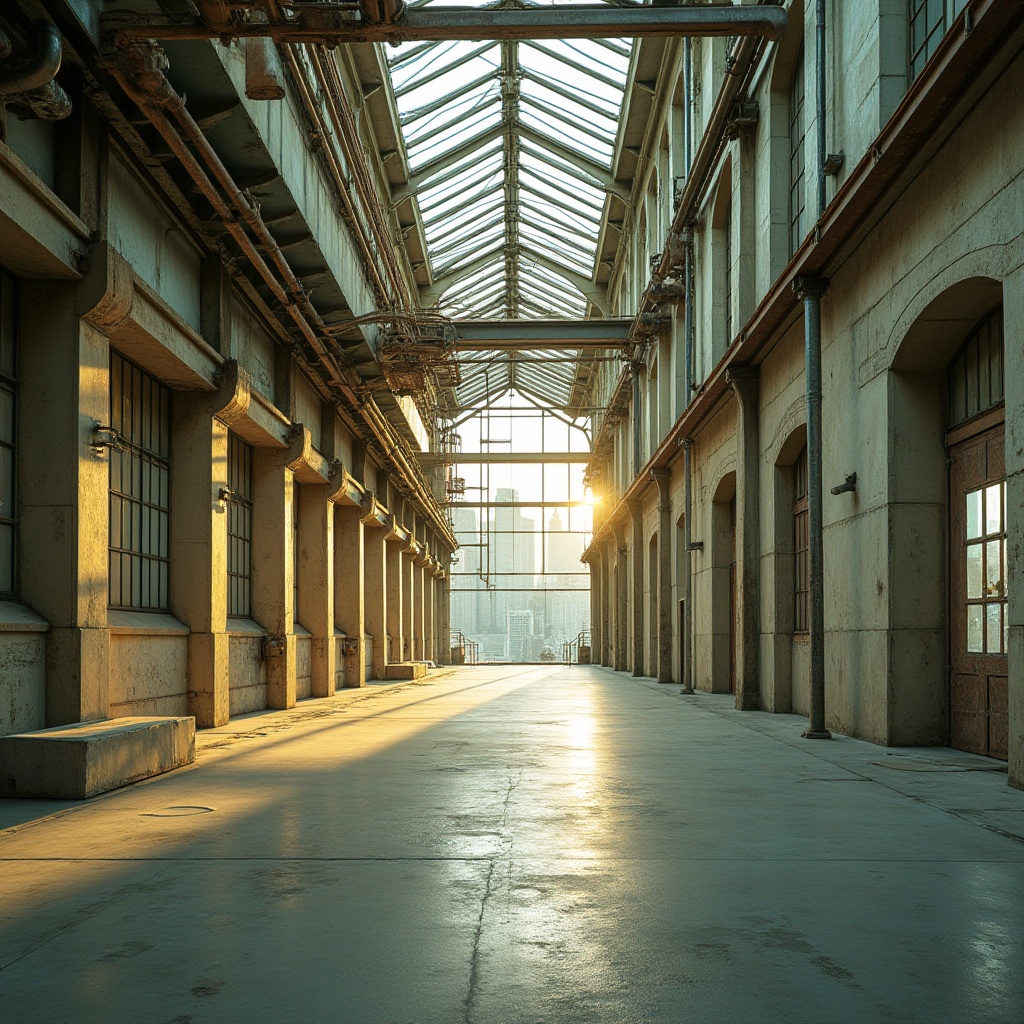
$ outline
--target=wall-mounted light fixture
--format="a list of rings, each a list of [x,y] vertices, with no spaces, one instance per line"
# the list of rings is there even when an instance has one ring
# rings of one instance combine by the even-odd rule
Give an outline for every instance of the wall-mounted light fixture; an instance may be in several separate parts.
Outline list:
[[[844,483],[831,488],[831,494],[836,495],[848,492],[856,492],[857,476],[856,471],[854,473],[846,475]]]
[[[96,421],[93,427],[90,445],[95,454],[102,454],[104,447],[113,451],[124,452],[128,450],[127,446],[116,429]]]
[[[217,510],[220,514],[226,512],[227,506],[232,505],[239,506],[243,504],[242,500],[236,492],[226,487],[221,487],[219,491],[218,498]]]

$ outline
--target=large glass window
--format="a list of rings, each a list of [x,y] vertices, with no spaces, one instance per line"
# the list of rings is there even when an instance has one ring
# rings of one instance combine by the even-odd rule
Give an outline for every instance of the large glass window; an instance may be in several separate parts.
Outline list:
[[[158,611],[168,611],[169,552],[170,390],[116,352],[110,354],[110,426],[118,433],[119,449],[110,449],[109,496],[109,603],[112,608]]]
[[[15,589],[15,534],[16,376],[16,326],[15,281],[0,272],[0,595],[12,596]]]
[[[945,33],[952,23],[967,5],[967,0],[908,0],[909,32],[909,80],[913,81],[936,50]]]
[[[807,450],[805,446],[794,464],[793,491],[794,551],[794,633],[806,633],[809,629],[809,532]]]
[[[228,488],[232,496],[227,508],[228,551],[227,557],[228,599],[228,616],[251,617],[251,559],[253,507],[252,498],[252,448],[236,436],[228,434]]]
[[[807,130],[805,105],[804,62],[804,52],[802,48],[794,70],[789,101],[790,175],[789,215],[790,219],[790,253],[795,253],[807,232],[804,143]]]

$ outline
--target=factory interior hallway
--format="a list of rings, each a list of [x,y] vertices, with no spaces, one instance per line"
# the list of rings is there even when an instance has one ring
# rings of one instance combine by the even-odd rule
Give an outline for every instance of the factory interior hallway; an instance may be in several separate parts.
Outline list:
[[[21,1024],[199,1024],[250,1020],[358,1024],[610,1024],[670,1022],[1019,1022],[1024,991],[1024,814],[999,762],[946,748],[885,748],[839,735],[826,744],[801,740],[801,716],[736,711],[731,694],[692,694],[603,668],[559,665],[442,668],[413,683],[372,685],[282,711],[261,711],[199,734],[196,764],[87,802],[0,801],[0,852],[4,915],[0,928],[0,1017]]]

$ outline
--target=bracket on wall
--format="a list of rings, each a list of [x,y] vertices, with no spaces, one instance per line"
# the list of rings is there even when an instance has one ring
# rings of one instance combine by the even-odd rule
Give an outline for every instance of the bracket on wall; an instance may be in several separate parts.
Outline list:
[[[279,657],[284,655],[286,648],[286,640],[284,636],[278,635],[263,635],[261,645],[261,657],[265,659]]]
[[[127,452],[128,448],[117,429],[100,423],[96,421],[93,427],[90,447],[97,455],[101,454],[104,448],[119,452]]]

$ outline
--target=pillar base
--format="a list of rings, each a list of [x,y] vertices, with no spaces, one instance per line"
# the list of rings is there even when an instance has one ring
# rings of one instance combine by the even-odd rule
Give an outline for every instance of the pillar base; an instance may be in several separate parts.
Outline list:
[[[831,739],[832,735],[830,731],[826,730],[819,731],[808,729],[801,733],[801,738],[814,739]]]

